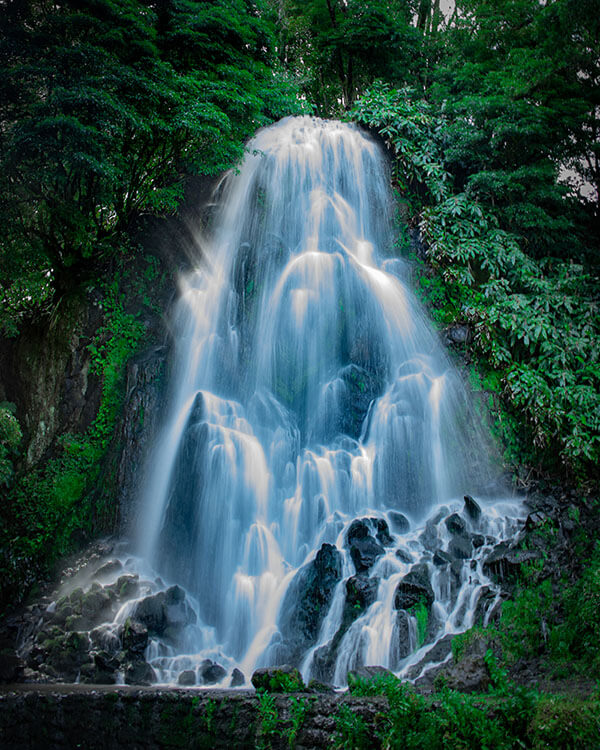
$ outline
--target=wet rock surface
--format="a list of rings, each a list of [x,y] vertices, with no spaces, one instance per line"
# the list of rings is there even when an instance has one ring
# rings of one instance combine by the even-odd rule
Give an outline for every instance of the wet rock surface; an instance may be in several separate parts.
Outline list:
[[[302,653],[316,642],[320,626],[330,605],[333,592],[342,575],[342,567],[341,554],[334,545],[323,543],[314,560],[299,570],[287,591],[281,610],[284,614],[279,624],[279,629],[282,639],[282,643],[277,652],[285,659],[297,663]]]

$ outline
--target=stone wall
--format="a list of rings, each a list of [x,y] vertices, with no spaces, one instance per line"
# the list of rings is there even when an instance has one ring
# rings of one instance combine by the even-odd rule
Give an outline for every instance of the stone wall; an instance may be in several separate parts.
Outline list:
[[[119,750],[126,747],[132,750],[144,750],[152,748],[274,748],[320,749],[335,746],[340,707],[345,705],[364,721],[367,729],[373,728],[378,715],[387,709],[385,698],[358,698],[345,694],[266,695],[272,702],[267,706],[254,691],[229,691],[177,689],[38,685],[33,689],[22,686],[6,689],[0,696],[0,743],[5,750],[35,748],[67,748],[84,747],[88,750]]]

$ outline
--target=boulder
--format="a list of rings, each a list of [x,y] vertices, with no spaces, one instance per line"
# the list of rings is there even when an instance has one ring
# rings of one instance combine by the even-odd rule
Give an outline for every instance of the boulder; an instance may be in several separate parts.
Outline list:
[[[119,630],[119,634],[123,648],[126,652],[139,655],[143,654],[148,644],[149,634],[148,628],[142,623],[128,618],[123,626]]]
[[[151,666],[146,662],[141,660],[130,663],[125,670],[125,683],[131,685],[148,686],[156,682],[156,674]]]
[[[384,547],[376,541],[371,534],[373,527],[370,519],[356,519],[351,524],[346,535],[346,544],[350,550],[350,554],[356,569],[357,573],[368,571],[375,563],[377,559],[385,553]]]
[[[448,552],[451,557],[455,559],[466,560],[471,558],[473,550],[471,541],[468,536],[454,535],[450,541],[448,547]]]
[[[428,568],[426,564],[422,563],[414,566],[411,570],[398,584],[395,595],[395,608],[400,609],[407,610],[423,601],[429,609],[433,603],[434,595],[430,581]]]
[[[396,533],[403,534],[410,530],[410,523],[407,517],[403,514],[397,511],[392,510],[388,511],[387,515],[390,521],[392,528]]]
[[[541,552],[536,550],[522,550],[510,547],[509,542],[500,542],[485,559],[483,563],[483,571],[488,575],[498,582],[513,582],[517,577],[523,564],[538,560],[541,556]]]
[[[279,622],[279,629],[283,642],[283,646],[278,657],[297,661],[308,648],[315,645],[321,625],[330,605],[334,589],[342,575],[342,555],[333,544],[323,544],[313,561],[302,567],[291,582],[282,604]]]
[[[371,518],[370,520],[375,531],[376,540],[385,547],[394,545],[394,540],[390,534],[387,522],[381,518]]]
[[[466,524],[464,520],[461,516],[456,513],[453,513],[445,519],[445,524],[450,533],[454,535],[466,535]]]
[[[407,551],[403,549],[397,549],[395,553],[396,557],[402,562],[409,564],[413,564],[414,560],[413,556]]]
[[[146,627],[150,636],[173,636],[185,626],[196,622],[196,615],[185,599],[185,591],[175,584],[166,590],[143,598],[135,605],[130,620],[139,622]]]
[[[177,683],[182,686],[192,686],[196,684],[196,676],[195,671],[190,669],[182,671],[178,676]]]
[[[469,495],[464,495],[464,508],[466,515],[474,521],[478,521],[480,519],[482,511],[478,503]]]
[[[360,614],[370,606],[376,599],[379,582],[379,578],[369,578],[363,575],[355,575],[347,580],[346,585],[346,605],[350,607]]]
[[[452,561],[452,556],[446,552],[442,550],[436,550],[433,557],[433,564],[440,567],[450,564]]]
[[[219,664],[207,659],[201,663],[199,670],[199,675],[201,683],[202,684],[212,685],[224,679],[227,673],[225,669]]]
[[[246,681],[244,675],[238,668],[234,668],[231,676],[230,687],[233,688],[238,687],[244,685]]]

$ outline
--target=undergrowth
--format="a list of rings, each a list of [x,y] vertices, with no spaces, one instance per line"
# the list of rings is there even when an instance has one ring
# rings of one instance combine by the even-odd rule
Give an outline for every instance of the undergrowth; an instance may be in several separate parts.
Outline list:
[[[141,312],[130,312],[132,299],[140,311],[151,306],[152,289],[160,281],[155,259],[148,255],[144,273],[128,268],[125,260],[117,273],[98,287],[103,313],[102,324],[88,345],[91,371],[101,382],[101,397],[95,419],[85,432],[60,435],[49,459],[13,478],[8,460],[14,452],[19,434],[9,420],[11,442],[7,444],[4,475],[11,479],[7,492],[8,498],[0,509],[0,568],[2,597],[17,602],[26,589],[58,559],[74,550],[84,541],[103,531],[111,531],[115,518],[116,508],[112,498],[101,492],[91,493],[101,476],[102,461],[114,439],[115,427],[123,405],[126,363],[142,347],[146,339],[146,330],[141,320]]]

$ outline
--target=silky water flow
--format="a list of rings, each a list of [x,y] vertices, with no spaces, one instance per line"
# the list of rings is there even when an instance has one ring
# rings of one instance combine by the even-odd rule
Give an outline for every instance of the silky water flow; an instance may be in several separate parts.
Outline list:
[[[410,264],[393,256],[392,207],[387,163],[378,143],[354,125],[305,117],[286,119],[259,132],[249,145],[242,167],[226,177],[212,235],[195,271],[184,278],[174,324],[176,350],[166,422],[150,461],[139,533],[141,565],[151,571],[144,594],[165,590],[171,621],[150,642],[145,655],[161,683],[175,682],[183,671],[194,672],[194,681],[230,685],[232,673],[247,684],[256,667],[287,663],[298,667],[305,676],[344,686],[349,668],[377,664],[406,675],[440,637],[466,629],[494,605],[497,590],[484,574],[482,561],[495,542],[515,532],[518,509],[516,501],[482,498],[482,488],[490,481],[485,438],[471,413],[466,392],[409,288]],[[128,602],[117,615],[117,623],[135,614],[143,597]],[[476,494],[479,504],[462,502],[465,493]]]

